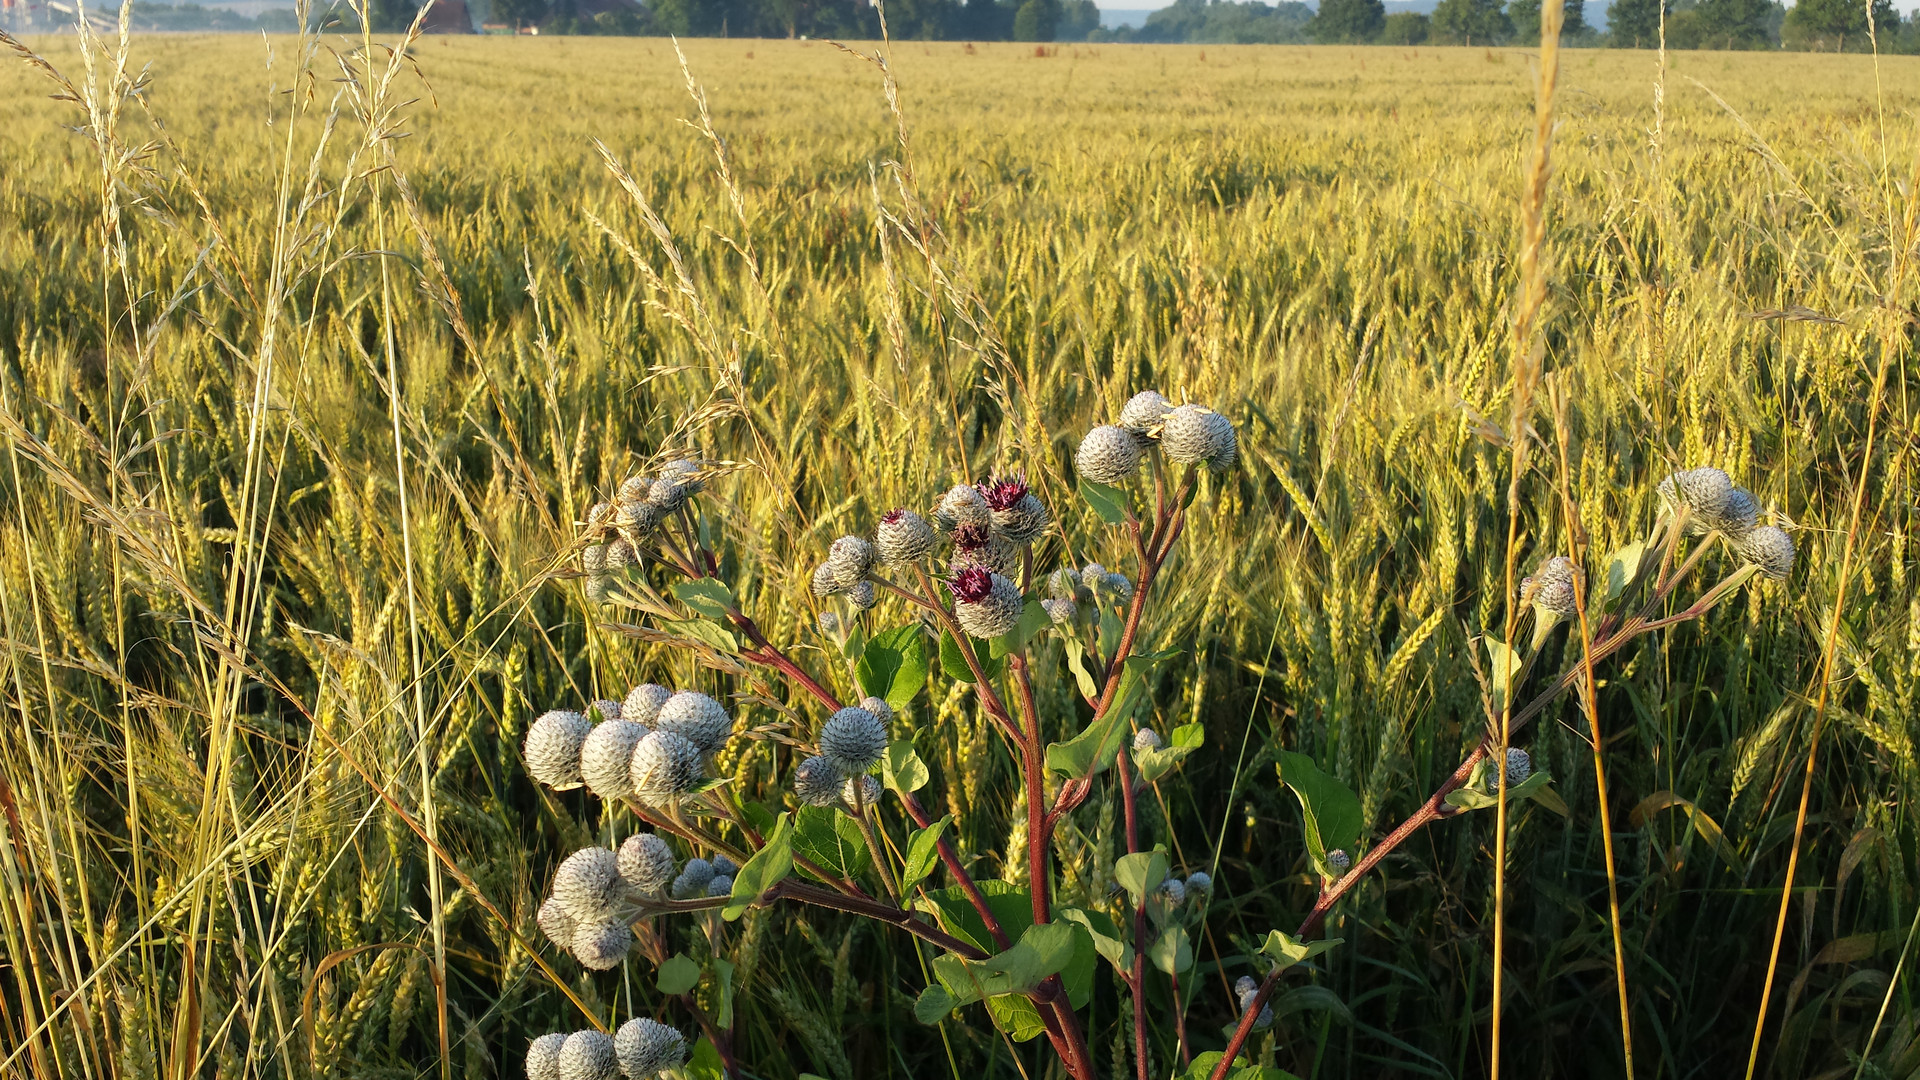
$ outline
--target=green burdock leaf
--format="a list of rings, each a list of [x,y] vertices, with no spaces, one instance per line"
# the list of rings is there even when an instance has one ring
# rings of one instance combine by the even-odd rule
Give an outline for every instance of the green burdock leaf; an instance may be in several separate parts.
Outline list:
[[[1247,1059],[1244,1055],[1237,1059],[1227,1076],[1227,1080],[1298,1080],[1295,1074],[1276,1068],[1245,1064]],[[1180,1080],[1209,1080],[1224,1055],[1222,1051],[1210,1051],[1196,1056]]]
[[[1637,576],[1647,545],[1645,540],[1621,548],[1609,555],[1606,564],[1604,602],[1611,603],[1625,592]]]
[[[1058,909],[1061,918],[1079,925],[1088,931],[1091,942],[1098,955],[1109,961],[1122,976],[1130,977],[1133,958],[1133,949],[1128,939],[1123,936],[1110,917],[1103,912],[1065,907]]]
[[[717,957],[712,961],[715,980],[714,991],[717,1005],[715,1023],[723,1029],[730,1029],[733,1025],[734,974],[736,965],[727,960]]]
[[[1176,974],[1188,970],[1193,963],[1190,939],[1184,927],[1174,926],[1164,930],[1147,948],[1147,956],[1160,971],[1170,974]]]
[[[1154,851],[1129,854],[1116,861],[1114,871],[1115,879],[1128,893],[1133,906],[1137,907],[1165,881],[1169,871],[1169,862],[1165,851],[1157,847]]]
[[[843,878],[854,879],[870,865],[870,854],[860,829],[850,816],[832,807],[803,806],[793,816],[792,847],[794,852],[824,869]]]
[[[974,681],[973,673],[950,632],[943,630],[940,645],[941,666],[949,678],[955,681],[970,683]],[[988,643],[979,639],[969,637],[974,655],[987,679],[997,679],[1004,669],[1005,662],[1004,655],[995,656],[990,653]]]
[[[688,993],[698,984],[701,974],[701,967],[683,953],[678,953],[659,966],[656,979],[656,987],[662,994],[677,995]]]
[[[1320,939],[1309,942],[1278,930],[1271,930],[1260,951],[1275,961],[1280,970],[1327,952],[1341,944],[1343,939]]]
[[[1089,701],[1097,700],[1100,691],[1100,687],[1086,666],[1086,654],[1084,645],[1078,638],[1070,636],[1062,639],[1069,667],[1073,674],[1083,698]]]
[[[717,624],[703,619],[680,620],[656,619],[657,627],[663,632],[692,641],[724,654],[735,655],[739,650],[737,641],[731,632]]]
[[[1118,525],[1126,520],[1129,502],[1127,493],[1123,488],[1098,483],[1082,478],[1078,485],[1080,495],[1103,521],[1110,525]]]
[[[757,902],[761,895],[787,877],[791,871],[793,835],[789,815],[783,812],[776,820],[773,830],[760,850],[754,854],[735,876],[730,901],[723,910],[723,917],[728,921],[735,921]]]
[[[1008,994],[1024,994],[1038,987],[1043,980],[1065,969],[1074,957],[1076,927],[1068,923],[1054,922],[1029,926],[1009,949],[982,961],[968,961],[949,953],[932,960],[934,971],[957,1005]]]
[[[1129,719],[1136,706],[1143,700],[1147,676],[1156,666],[1177,652],[1133,655],[1125,662],[1112,706],[1077,735],[1066,742],[1050,744],[1046,749],[1045,762],[1048,769],[1069,777],[1097,774],[1109,768],[1130,737]]]
[[[695,1045],[688,1061],[682,1070],[689,1080],[725,1080],[726,1074],[723,1061],[717,1049],[710,1040],[702,1037]]]
[[[1204,744],[1204,728],[1202,724],[1194,723],[1175,728],[1165,746],[1155,749],[1140,749],[1133,752],[1140,780],[1144,783],[1153,783],[1174,769],[1182,759],[1199,749]]]
[[[914,1010],[915,1017],[919,1022],[929,1025],[937,1024],[948,1016],[956,1004],[954,998],[938,985],[928,985],[915,1001]]]
[[[1327,862],[1327,853],[1334,850],[1351,850],[1359,835],[1362,824],[1361,806],[1357,796],[1337,780],[1320,771],[1312,759],[1303,754],[1282,751],[1276,766],[1282,782],[1295,793],[1303,808],[1304,839],[1311,859],[1319,873],[1330,878],[1339,876]]]
[[[905,794],[918,790],[930,781],[930,773],[923,761],[919,758],[911,740],[903,739],[889,744],[882,765],[882,778],[886,788]]]
[[[1493,758],[1489,756],[1481,760],[1475,767],[1466,784],[1446,795],[1445,802],[1466,812],[1497,806],[1497,776],[1493,770]],[[1534,770],[1525,781],[1508,786],[1508,796],[1515,799],[1530,798],[1563,815],[1567,812],[1564,803],[1548,786],[1552,777],[1544,770]]]
[[[865,695],[884,699],[896,710],[904,710],[925,683],[928,667],[928,642],[918,626],[909,624],[877,635],[868,642],[856,666],[856,675]]]
[[[1032,1001],[1023,995],[1001,995],[986,998],[987,1009],[996,1026],[1016,1042],[1030,1041],[1044,1032],[1045,1025]]]
[[[1485,639],[1490,661],[1490,678],[1492,689],[1492,714],[1497,717],[1503,712],[1511,698],[1514,680],[1523,665],[1522,659],[1515,649],[1488,634]]]
[[[689,581],[675,583],[671,588],[673,595],[689,608],[705,618],[724,621],[729,611],[737,605],[729,588],[716,578],[702,578]]]
[[[1035,636],[1051,625],[1051,618],[1037,599],[1028,599],[1025,603],[1021,618],[1012,631],[989,641],[989,652],[997,658],[1020,650]]]
[[[907,855],[901,878],[900,886],[903,891],[910,891],[930,874],[938,858],[938,842],[943,832],[953,822],[953,816],[949,814],[923,828],[914,831],[910,836]]]

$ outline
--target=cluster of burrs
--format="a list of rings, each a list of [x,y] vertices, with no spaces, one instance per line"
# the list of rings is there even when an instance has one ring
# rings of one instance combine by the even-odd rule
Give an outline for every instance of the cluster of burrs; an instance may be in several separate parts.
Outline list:
[[[705,490],[698,462],[677,458],[662,465],[658,477],[633,476],[622,483],[614,499],[591,506],[587,516],[588,536],[593,542],[581,552],[588,598],[596,603],[607,601],[614,574],[624,573],[628,567],[640,565],[646,553],[652,549],[662,524],[685,507],[689,499]]]
[[[733,719],[717,701],[697,691],[672,691],[657,684],[635,686],[623,702],[595,701],[585,713],[557,709],[541,715],[530,728],[523,748],[528,770],[535,780],[559,791],[584,786],[603,799],[613,800],[632,795],[651,805],[665,805],[696,791],[705,781],[708,761],[732,735]]]
[[[1204,464],[1217,471],[1226,471],[1237,461],[1238,445],[1234,425],[1225,415],[1199,404],[1172,405],[1159,391],[1147,390],[1133,396],[1123,408],[1118,423],[1094,428],[1082,440],[1074,456],[1077,475],[1100,484],[1117,485],[1131,478],[1145,459],[1157,449],[1166,462],[1183,466]]]
[[[1157,922],[1164,924],[1177,920],[1192,906],[1197,909],[1212,891],[1212,878],[1205,871],[1195,871],[1184,879],[1174,876],[1167,877],[1149,899],[1148,910]]]
[[[876,585],[888,585],[880,571],[922,575],[944,542],[948,546],[947,585],[954,598],[954,616],[968,634],[986,639],[1006,634],[1017,625],[1025,606],[1016,578],[1028,547],[1043,534],[1051,520],[1050,512],[1020,477],[996,477],[985,484],[957,484],[942,496],[930,520],[911,510],[897,507],[883,515],[871,540],[855,535],[842,536],[831,545],[827,558],[813,573],[812,587],[817,597],[845,596],[856,609],[865,611],[877,603]],[[838,620],[821,626],[828,631],[838,628]]]
[[[1722,534],[1743,560],[1757,567],[1760,573],[1773,580],[1784,580],[1790,575],[1795,559],[1795,546],[1785,531],[1777,527],[1759,524],[1760,507],[1753,493],[1733,485],[1726,472],[1714,467],[1698,467],[1675,473],[1660,482],[1657,491],[1669,511],[1685,511],[1684,531],[1689,535]]]
[[[527,1080],[614,1080],[622,1075],[629,1080],[648,1080],[685,1063],[687,1053],[686,1040],[678,1030],[645,1017],[628,1020],[611,1036],[599,1030],[545,1034],[532,1041],[526,1057]]]
[[[1094,620],[1102,606],[1123,606],[1133,598],[1133,583],[1122,574],[1108,570],[1099,563],[1091,563],[1082,569],[1062,568],[1054,571],[1048,578],[1048,598],[1042,600],[1041,605],[1053,623],[1064,628]],[[1153,734],[1143,729],[1142,734]]]
[[[600,847],[581,848],[563,861],[555,873],[550,895],[540,908],[535,919],[545,935],[591,970],[608,970],[617,965],[633,945],[632,921],[649,913],[663,899],[685,900],[730,895],[737,866],[723,855],[691,859],[679,866],[671,847],[655,833],[640,833],[629,837],[617,851]]]
[[[1249,976],[1242,976],[1236,981],[1234,990],[1239,1003],[1239,1011],[1243,1014],[1249,1009],[1257,996],[1259,985],[1255,979]],[[1270,1028],[1274,1021],[1272,1006],[1268,1004],[1263,1006],[1253,1025],[1253,1030],[1264,1030]]]
[[[835,806],[854,812],[871,805],[879,798],[880,784],[869,772],[880,762],[889,743],[888,726],[895,715],[888,702],[877,697],[867,697],[859,705],[842,708],[826,721],[818,735],[818,753],[804,759],[793,773],[794,794],[801,804],[820,807]]]

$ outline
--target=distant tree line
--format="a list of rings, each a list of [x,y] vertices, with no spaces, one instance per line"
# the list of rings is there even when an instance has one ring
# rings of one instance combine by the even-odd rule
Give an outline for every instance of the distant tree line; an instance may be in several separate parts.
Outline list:
[[[896,39],[1056,42],[1290,43],[1502,45],[1538,40],[1541,0],[1440,0],[1432,14],[1387,11],[1381,0],[1321,0],[1317,11],[1299,0],[1181,0],[1151,13],[1140,27],[1102,28],[1095,0],[887,0],[887,28]],[[1800,0],[1790,9],[1776,0],[1612,0],[1606,9],[1608,28],[1601,32],[1585,20],[1585,0],[1565,0],[1562,42],[1572,46],[1657,47],[1664,13],[1666,45],[1680,49],[1777,49],[1866,52],[1877,42],[1881,52],[1920,53],[1920,11],[1903,19],[1888,0],[1872,0],[1872,32],[1861,0]],[[491,22],[549,33],[871,39],[880,35],[879,12],[866,0],[467,0]],[[251,20],[221,8],[131,0],[136,28],[163,30],[262,30],[290,32],[298,26],[290,10],[270,10]],[[420,0],[368,0],[375,29],[388,32],[406,27],[419,9]],[[343,4],[333,7],[327,20],[338,28],[355,22]]]

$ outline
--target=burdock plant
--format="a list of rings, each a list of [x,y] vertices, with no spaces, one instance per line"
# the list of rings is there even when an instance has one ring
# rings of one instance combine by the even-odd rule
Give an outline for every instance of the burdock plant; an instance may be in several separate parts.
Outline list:
[[[1523,797],[1558,805],[1549,775],[1497,732],[1518,733],[1576,680],[1575,668],[1533,689],[1532,670],[1558,628],[1585,619],[1596,664],[1643,635],[1702,615],[1756,574],[1779,579],[1791,570],[1794,546],[1783,531],[1759,524],[1757,502],[1715,469],[1692,469],[1661,484],[1662,511],[1649,538],[1616,553],[1591,578],[1567,557],[1544,558],[1513,600],[1534,624],[1523,649],[1487,638],[1483,688],[1488,733],[1413,816],[1368,847],[1355,796],[1303,754],[1279,753],[1280,780],[1303,804],[1303,849],[1320,885],[1314,908],[1293,934],[1271,930],[1248,958],[1266,977],[1240,980],[1227,1053],[1194,1055],[1185,1031],[1193,937],[1219,884],[1203,870],[1179,876],[1165,848],[1144,845],[1137,796],[1203,743],[1198,723],[1164,734],[1135,722],[1153,671],[1175,655],[1144,648],[1142,626],[1199,492],[1238,462],[1238,433],[1223,412],[1146,391],[1130,400],[1116,423],[1088,431],[1075,454],[1078,495],[1130,554],[1127,574],[1099,565],[1042,567],[1056,515],[1021,477],[994,477],[934,494],[924,512],[896,507],[877,518],[871,535],[846,534],[823,547],[804,587],[824,605],[817,629],[845,668],[812,671],[746,613],[700,509],[701,469],[682,463],[623,485],[616,501],[589,514],[580,558],[589,600],[638,611],[645,623],[608,623],[611,630],[682,649],[735,686],[735,700],[777,705],[784,721],[744,730],[722,699],[691,688],[635,687],[625,700],[545,713],[529,730],[525,760],[535,780],[623,802],[649,830],[571,854],[560,864],[538,922],[554,944],[595,970],[641,954],[702,1030],[714,1065],[733,1073],[726,926],[752,908],[795,902],[873,919],[921,939],[937,951],[913,1011],[926,1024],[978,1003],[1014,1038],[1046,1037],[1069,1076],[1091,1080],[1097,1072],[1081,1018],[1101,959],[1129,991],[1136,1075],[1149,1077],[1149,1001],[1165,989],[1184,1075],[1226,1077],[1250,1033],[1272,1023],[1271,995],[1282,973],[1339,943],[1315,939],[1329,912],[1389,853],[1426,824]],[[965,685],[1017,763],[1025,818],[1014,845],[983,863],[1017,869],[1001,881],[981,881],[953,845],[953,818],[933,818],[918,794],[933,781],[916,748],[912,704],[933,678]],[[1102,783],[1112,783],[1124,813],[1125,853],[1111,866],[1112,893],[1073,905],[1053,896],[1055,834]],[[527,1066],[621,1070],[634,1080],[680,1064],[687,1046],[674,1029],[640,1018],[614,1036],[536,1040]],[[763,744],[785,768],[785,806],[757,804],[711,773],[715,756],[741,735]],[[1054,649],[1080,700],[1073,717],[1042,716],[1034,686],[1034,663]],[[1677,612],[1669,613],[1680,586],[1720,548],[1736,568]],[[708,958],[670,953],[659,919],[702,919]]]

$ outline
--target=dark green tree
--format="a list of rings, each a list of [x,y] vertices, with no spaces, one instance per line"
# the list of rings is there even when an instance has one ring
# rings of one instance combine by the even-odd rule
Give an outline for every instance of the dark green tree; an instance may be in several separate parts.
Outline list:
[[[1066,0],[1061,6],[1060,18],[1056,28],[1055,41],[1083,41],[1100,26],[1100,11],[1094,0]]]
[[[1445,43],[1491,45],[1503,43],[1512,36],[1513,26],[1498,0],[1441,0],[1432,17],[1432,30],[1435,38]]]
[[[1664,0],[1615,0],[1607,9],[1610,36],[1615,47],[1652,48],[1658,47],[1660,26]]]
[[[1819,51],[1864,51],[1871,47],[1865,6],[1855,0],[1797,0],[1797,4],[1786,12],[1782,29],[1783,44],[1789,48]],[[1894,39],[1899,27],[1899,16],[1888,0],[1874,0],[1873,11],[1874,35],[1879,37],[1883,50]]]
[[[1382,44],[1391,45],[1412,46],[1425,43],[1431,35],[1431,20],[1427,15],[1416,12],[1397,12],[1386,17],[1379,40]]]
[[[1701,0],[1693,10],[1698,22],[1699,47],[1713,49],[1766,49],[1774,47],[1769,22],[1773,5],[1766,0]]]
[[[536,25],[542,22],[551,12],[550,0],[491,0],[491,16],[493,21],[517,27]]]
[[[1540,34],[1541,0],[1509,0],[1507,11],[1513,30],[1513,38],[1516,43],[1525,44],[1538,41]],[[1590,30],[1584,19],[1584,0],[1568,0],[1563,7],[1561,38],[1563,42],[1582,36]]]
[[[1371,42],[1380,34],[1386,17],[1383,0],[1322,0],[1318,12],[1308,27],[1309,33],[1320,43],[1354,43]]]
[[[1054,40],[1060,13],[1058,0],[1025,0],[1016,11],[1013,22],[1013,40],[1023,42],[1048,42]]]

